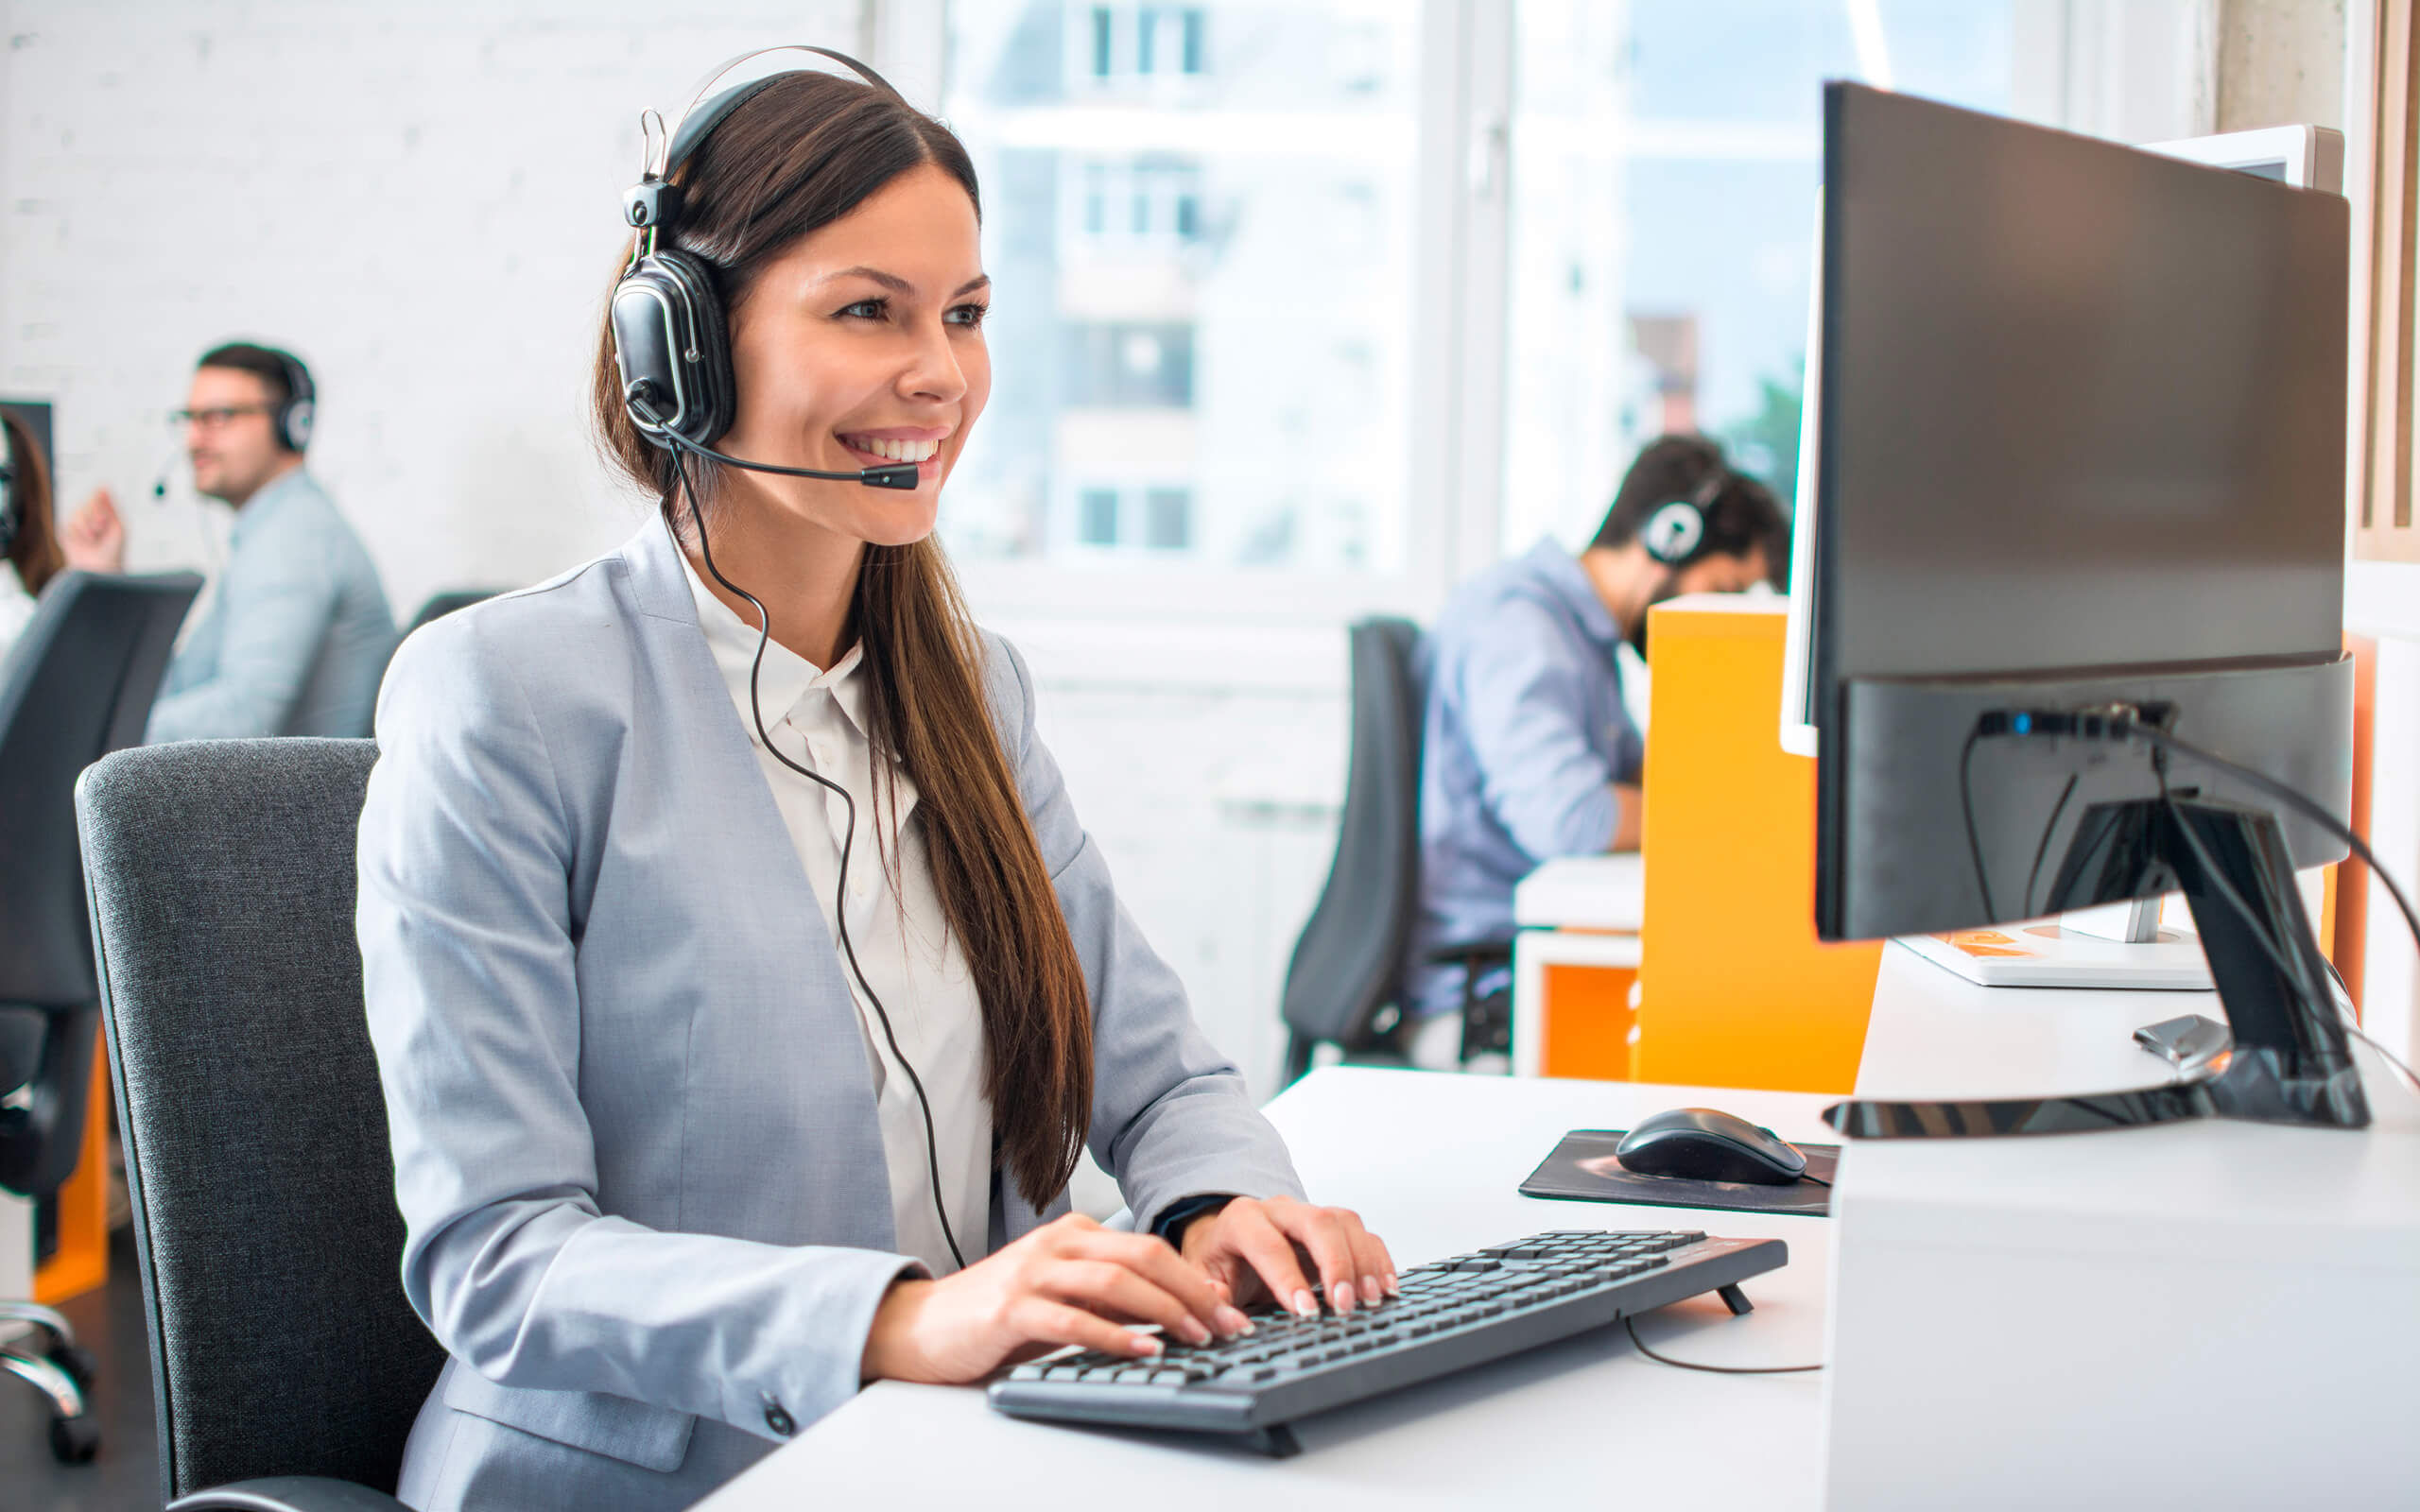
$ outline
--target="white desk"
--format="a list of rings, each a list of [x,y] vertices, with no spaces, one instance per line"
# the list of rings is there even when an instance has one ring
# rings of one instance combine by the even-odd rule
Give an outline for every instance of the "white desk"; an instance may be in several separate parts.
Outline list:
[[[2420,1465],[2408,1451],[2420,1413],[2420,1100],[2371,1053],[2357,1045],[2374,1124],[2360,1132],[2215,1121],[2033,1139],[1867,1142],[1847,1152],[1837,1206],[1828,1432],[1830,1500],[1841,1507],[2420,1505]],[[1893,946],[1880,970],[1858,1091],[1875,1097],[1968,1098],[2120,1090],[2159,1083],[2166,1068],[2130,1042],[2134,1026],[2182,1012],[2221,1016],[2211,993],[1981,988]]]
[[[1549,966],[1580,966],[1636,971],[1642,959],[1643,872],[1641,855],[1633,852],[1550,860],[1524,878],[1514,890],[1515,933],[1512,964],[1512,1055],[1514,1074],[1532,1077],[1542,1074],[1547,1011],[1545,974]]]
[[[1690,1360],[1737,1365],[1833,1361],[1818,1375],[1724,1378],[1640,1360],[1618,1332],[1606,1331],[1298,1424],[1303,1455],[1277,1462],[1210,1441],[1057,1428],[992,1415],[977,1390],[876,1384],[708,1501],[712,1512],[770,1512],[801,1505],[1061,1507],[1082,1488],[1107,1487],[1164,1508],[1495,1506],[1547,1495],[1583,1506],[1815,1507],[1829,1485],[1839,1506],[2299,1505],[2273,1493],[2281,1463],[2334,1505],[2420,1504],[2370,1494],[2420,1418],[2420,1349],[2386,1364],[2375,1357],[2420,1327],[2420,1102],[2364,1054],[2376,1125],[2362,1134],[2220,1123],[2034,1140],[1870,1143],[1848,1153],[1834,1221],[1524,1200],[1513,1190],[1567,1127],[1616,1126],[1672,1105],[1708,1104],[1755,1119],[1792,1140],[1823,1139],[1820,1095],[1328,1069],[1315,1074],[1270,1107],[1314,1195],[1359,1209],[1405,1264],[1546,1228],[1687,1227],[1789,1242],[1790,1264],[1746,1286],[1758,1310],[1735,1321],[1710,1297],[1668,1308],[1641,1326],[1649,1341]],[[1924,1096],[2108,1091],[2154,1079],[2159,1066],[2127,1039],[2135,1023],[2209,1005],[2192,994],[1982,989],[1893,949],[1879,979],[1860,1092]],[[2100,1243],[2118,1230],[2152,1236],[2128,1255]]]
[[[1814,1507],[1820,1495],[1820,1376],[1725,1377],[1675,1369],[1638,1358],[1620,1331],[1603,1331],[1298,1424],[1303,1455],[1278,1462],[1208,1439],[1077,1430],[1012,1420],[990,1412],[978,1390],[877,1383],[707,1501],[711,1512],[788,1512],[799,1506],[1061,1508],[1090,1493],[1160,1509],[1514,1505],[1525,1494],[1573,1506],[1674,1504],[1773,1509]],[[1822,1096],[1574,1082],[1543,1082],[1334,1067],[1314,1073],[1269,1108],[1314,1196],[1357,1208],[1405,1264],[1549,1228],[1689,1228],[1789,1242],[1790,1264],[1743,1284],[1757,1311],[1734,1320],[1711,1296],[1673,1306],[1640,1324],[1643,1337],[1681,1358],[1725,1364],[1796,1363],[1820,1357],[1828,1226],[1820,1220],[1526,1199],[1514,1190],[1569,1127],[1616,1126],[1668,1107],[1709,1102],[1767,1124],[1789,1139],[1820,1139]]]
[[[1522,929],[1574,929],[1636,934],[1643,919],[1643,862],[1638,852],[1555,859],[1544,863],[1516,885],[1513,901],[1515,925]]]

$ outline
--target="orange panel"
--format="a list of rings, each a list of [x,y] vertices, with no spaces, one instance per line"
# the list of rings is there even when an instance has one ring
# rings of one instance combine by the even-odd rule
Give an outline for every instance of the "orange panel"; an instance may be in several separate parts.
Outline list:
[[[1541,1065],[1546,1076],[1629,1080],[1632,1074],[1631,1031],[1635,1021],[1631,992],[1639,971],[1630,968],[1579,965],[1543,966]]]
[[[1635,1075],[1641,1081],[1845,1093],[1853,1090],[1880,959],[1880,944],[1825,945],[1817,940],[1813,922],[1815,763],[1782,751],[1778,740],[1779,688],[1786,622],[1784,600],[1680,600],[1651,611],[1651,708],[1646,759],[1644,911]]]
[[[59,1244],[52,1257],[37,1269],[33,1299],[47,1305],[98,1287],[106,1281],[108,1269],[108,1125],[111,1092],[105,1056],[95,1053],[83,1147],[78,1165],[57,1195]]]
[[[2370,836],[2377,646],[2373,638],[2347,634],[2344,647],[2353,659],[2355,675],[2353,749],[2350,816],[2353,829],[2366,839]],[[2350,857],[2330,871],[2335,885],[2330,912],[2334,937],[2324,943],[2351,991],[2357,1013],[2361,1004],[2370,870],[2356,858]]]

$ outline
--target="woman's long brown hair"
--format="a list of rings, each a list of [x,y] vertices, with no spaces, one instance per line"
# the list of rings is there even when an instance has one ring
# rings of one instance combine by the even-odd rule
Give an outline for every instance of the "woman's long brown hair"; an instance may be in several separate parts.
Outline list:
[[[998,1163],[1038,1210],[1066,1186],[1087,1133],[1094,1073],[1087,984],[985,696],[982,646],[939,543],[929,539],[906,547],[865,546],[851,615],[862,652],[873,746],[895,756],[913,786],[936,890],[977,989],[986,1041],[985,1089],[994,1108]],[[674,245],[709,262],[725,308],[737,320],[762,269],[809,232],[846,215],[904,171],[934,163],[957,179],[980,212],[976,175],[964,147],[943,125],[873,86],[821,73],[779,76],[728,116],[676,174],[683,205]],[[657,498],[666,521],[683,540],[672,455],[643,438],[623,404],[609,318],[600,335],[592,396],[595,421],[609,462]],[[717,490],[708,476],[700,502],[711,507]]]
[[[27,593],[39,594],[49,580],[65,567],[65,558],[55,531],[52,495],[47,467],[34,435],[17,417],[0,410],[0,424],[5,424],[8,459],[16,475],[11,485],[20,511],[17,533],[7,554]]]

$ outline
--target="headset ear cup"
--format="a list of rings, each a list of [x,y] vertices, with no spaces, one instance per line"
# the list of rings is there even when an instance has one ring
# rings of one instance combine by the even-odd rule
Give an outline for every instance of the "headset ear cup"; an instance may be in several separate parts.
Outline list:
[[[1638,536],[1650,558],[1666,566],[1680,566],[1694,554],[1704,536],[1704,517],[1699,507],[1690,501],[1677,500],[1659,507],[1649,518]]]
[[[727,336],[720,302],[705,263],[693,255],[673,249],[645,257],[616,286],[610,309],[618,372],[626,396],[644,383],[656,392],[656,407],[670,421],[667,428],[697,445],[710,445],[730,427],[735,402]],[[670,445],[642,421],[640,431],[657,445]]]
[[[308,398],[293,398],[281,407],[278,417],[281,439],[287,450],[300,454],[306,450],[311,439],[315,420],[315,402]]]
[[[735,389],[724,311],[707,262],[690,253],[674,249],[658,254],[656,259],[683,287],[687,302],[694,313],[694,344],[674,355],[688,364],[692,384],[700,396],[695,425],[682,425],[683,435],[700,445],[712,445],[728,430],[735,417]]]

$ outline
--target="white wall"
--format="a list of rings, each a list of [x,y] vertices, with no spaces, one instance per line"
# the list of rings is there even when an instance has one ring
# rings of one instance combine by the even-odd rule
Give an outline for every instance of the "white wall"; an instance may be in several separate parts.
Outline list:
[[[675,108],[703,66],[750,45],[796,39],[857,44],[856,0],[730,0],[671,26],[659,18],[684,9],[631,0],[537,0],[510,8],[462,3],[336,5],[301,0],[10,0],[0,59],[0,390],[55,400],[64,496],[107,483],[131,509],[131,557],[138,567],[194,559],[198,508],[181,472],[166,508],[148,506],[148,483],[170,455],[162,413],[181,403],[192,360],[211,343],[240,334],[289,345],[311,363],[321,388],[320,435],[311,461],[372,550],[400,615],[445,585],[528,582],[616,543],[643,517],[593,463],[579,408],[601,302],[621,248],[618,194],[636,175],[640,108]]]
[[[339,4],[325,0],[0,0],[0,392],[55,402],[62,496],[110,485],[128,512],[135,568],[209,564],[212,544],[181,468],[166,506],[151,505],[148,485],[171,455],[164,412],[181,404],[194,357],[235,335],[289,345],[310,361],[322,390],[313,463],[376,559],[400,618],[441,587],[529,582],[615,546],[646,519],[646,505],[612,485],[592,453],[580,409],[603,299],[625,246],[618,196],[637,174],[640,108],[674,112],[705,68],[746,48],[802,40],[866,53],[866,17],[887,25],[919,9],[839,0],[717,0],[709,9],[617,0]],[[1204,627],[1148,647],[1126,627],[1013,624],[1043,686],[1042,726],[1136,917],[1186,979],[1206,1029],[1267,1088],[1276,1063],[1275,1002],[1286,958],[1327,864],[1342,772],[1344,666],[1340,633],[1230,634]]]

